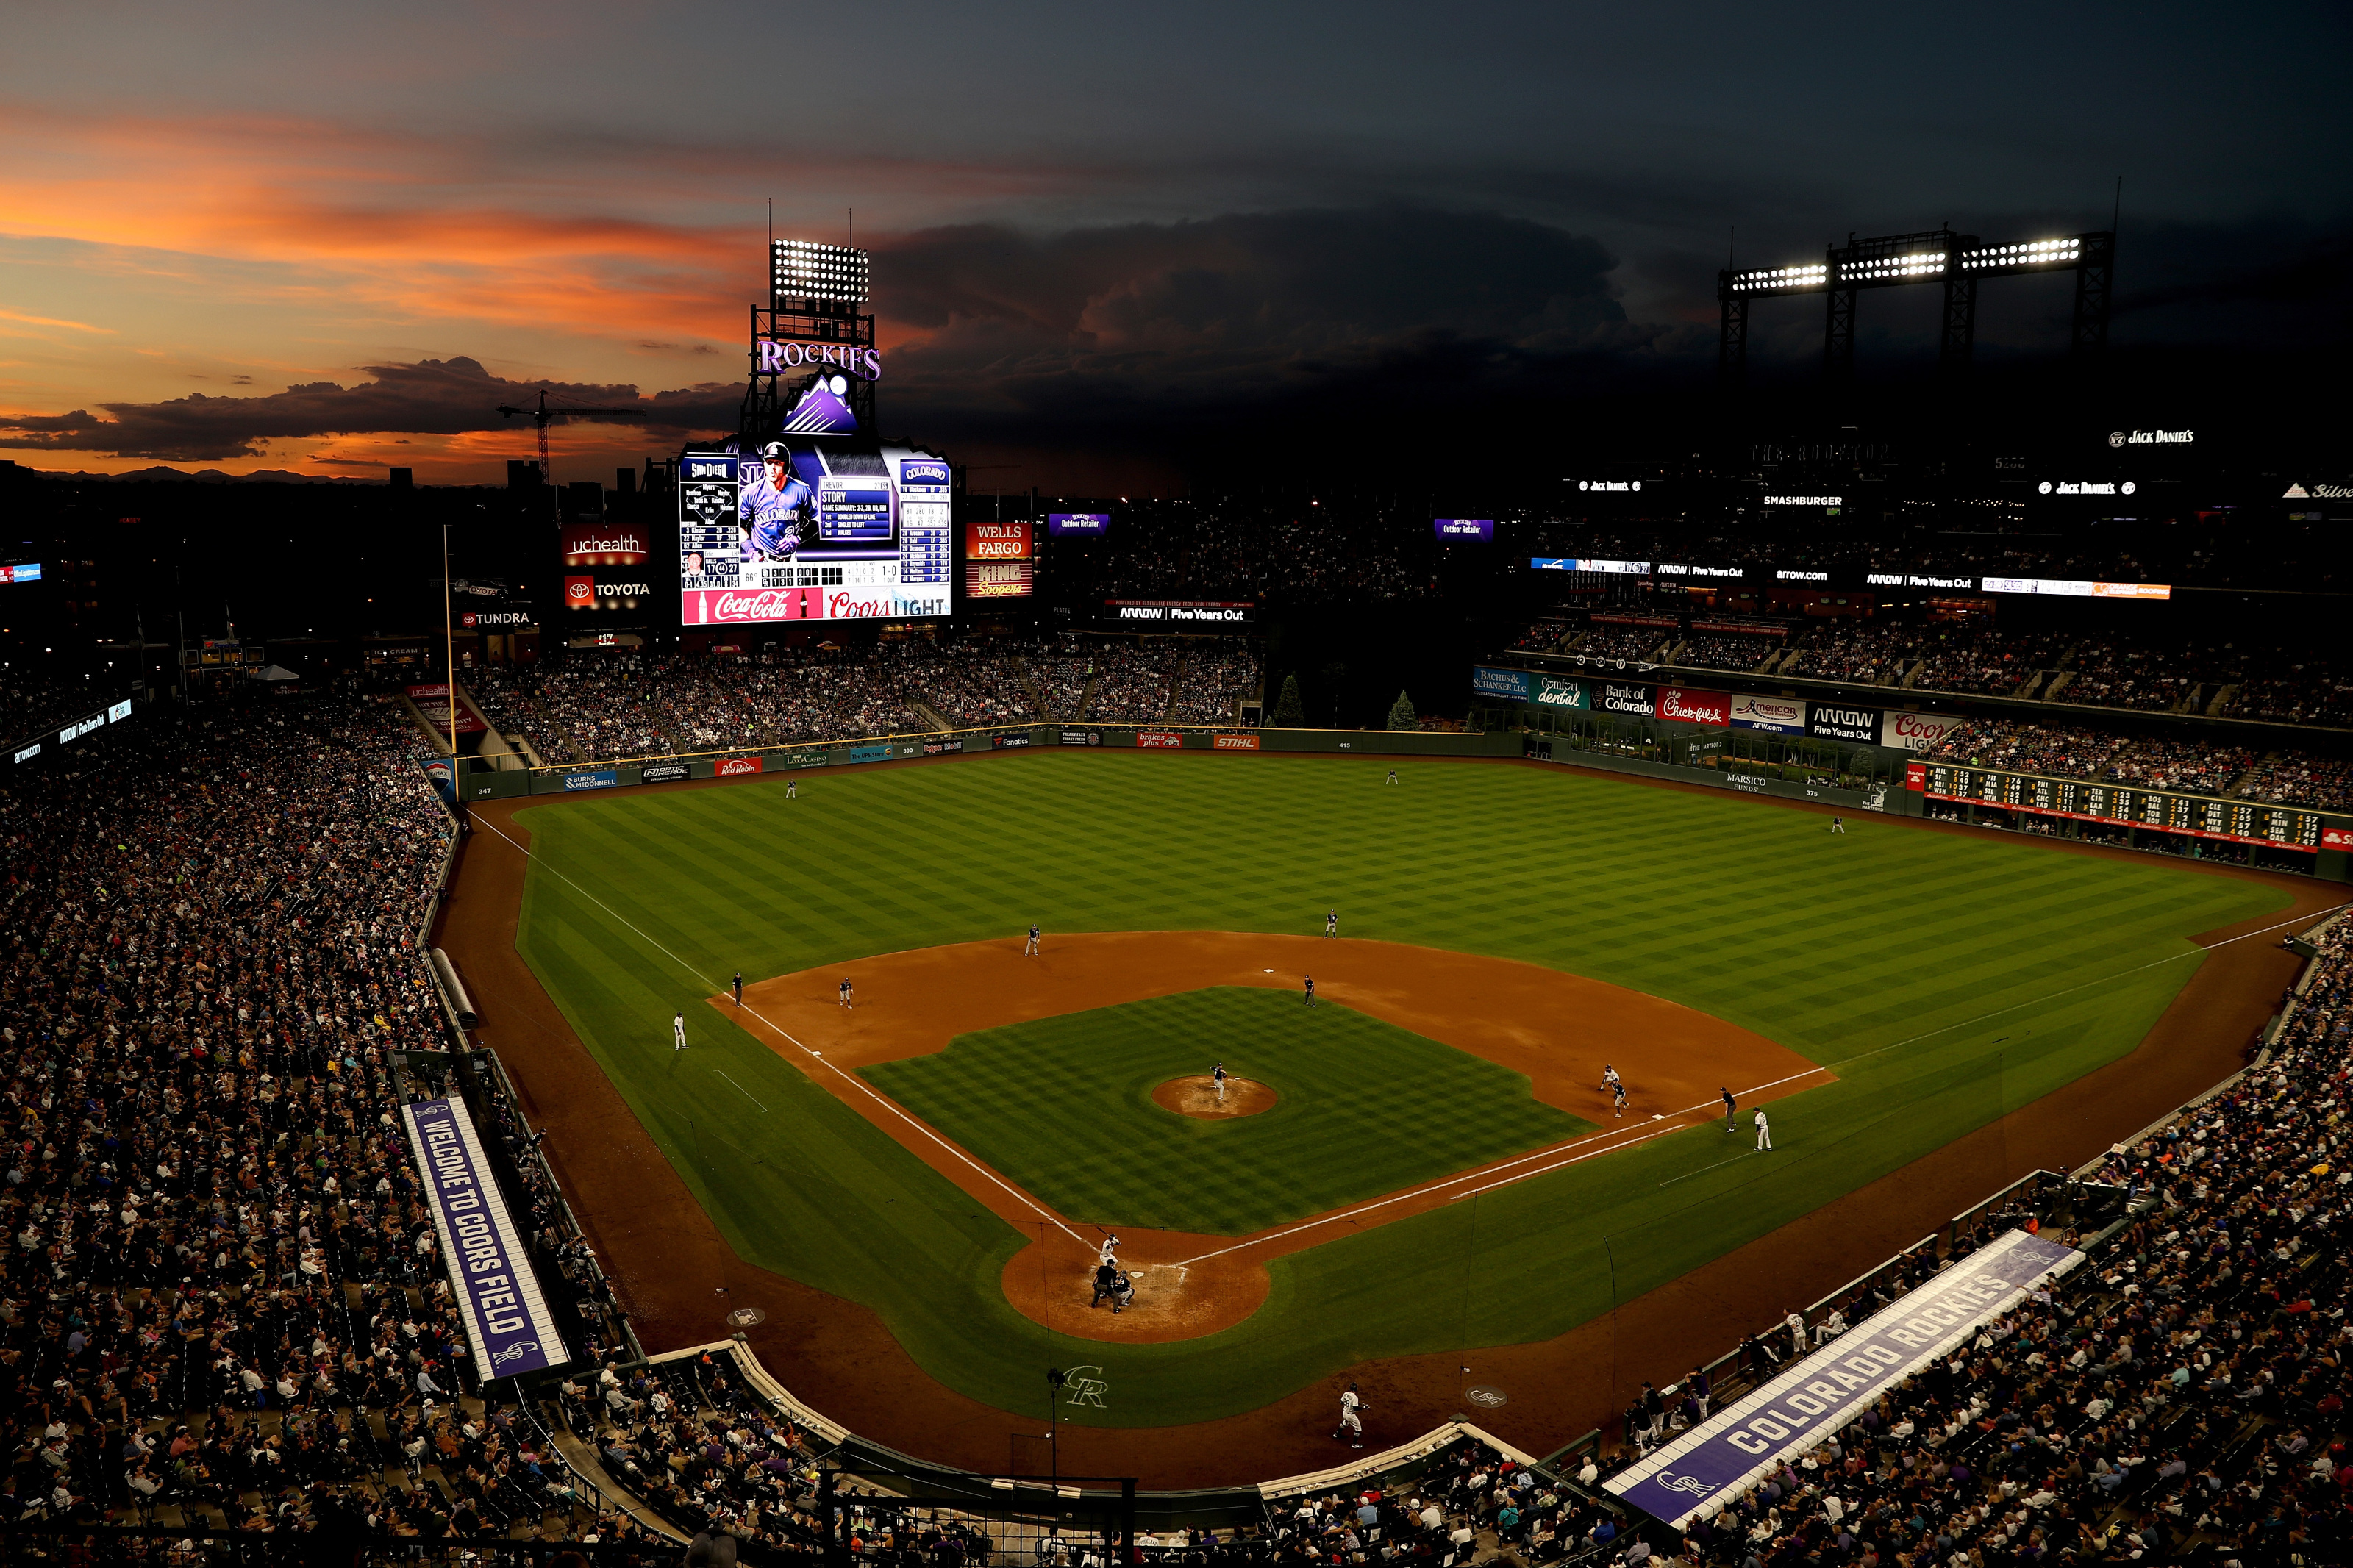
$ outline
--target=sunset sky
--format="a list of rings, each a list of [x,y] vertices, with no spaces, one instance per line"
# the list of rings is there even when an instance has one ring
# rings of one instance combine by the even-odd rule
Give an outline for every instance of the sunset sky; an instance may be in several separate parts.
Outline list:
[[[1404,365],[1608,366],[1672,381],[1713,363],[1715,278],[1736,225],[1742,263],[1807,258],[1833,238],[1954,224],[1994,239],[2105,226],[2124,176],[2116,339],[2266,347],[2345,336],[2348,115],[2334,80],[2353,37],[2343,5],[2000,8],[1502,5],[617,5],[14,7],[0,76],[0,454],[44,469],[269,468],[373,477],[399,463],[427,482],[491,481],[532,440],[490,410],[546,384],[583,401],[645,397],[652,427],[564,426],[555,477],[596,475],[731,424],[771,197],[779,235],[859,241],[874,248],[885,426],[958,452],[1000,454],[1007,483],[1112,484],[1134,451],[1168,458],[1166,435],[1334,394]],[[2046,348],[2064,295],[2030,290],[1983,325],[1989,352]],[[1820,332],[1812,309],[1758,319],[1763,351],[1800,356]],[[1930,329],[1905,304],[1870,323],[1895,345]]]

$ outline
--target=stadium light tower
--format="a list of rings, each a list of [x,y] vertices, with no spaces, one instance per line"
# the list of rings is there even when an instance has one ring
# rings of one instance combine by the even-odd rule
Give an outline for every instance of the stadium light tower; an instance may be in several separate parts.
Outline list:
[[[771,295],[766,304],[751,307],[751,375],[741,410],[741,434],[749,441],[765,441],[778,434],[787,413],[786,380],[797,381],[810,363],[849,365],[840,391],[860,428],[871,432],[874,417],[874,382],[879,374],[873,315],[863,309],[871,292],[871,253],[849,247],[800,239],[769,240]],[[762,344],[772,346],[764,358]]]
[[[1992,245],[1948,228],[1856,240],[1827,248],[1822,261],[1719,271],[1719,383],[1731,389],[1745,383],[1750,302],[1757,300],[1817,293],[1826,294],[1823,379],[1835,388],[1852,380],[1857,294],[1863,289],[1936,284],[1943,292],[1939,338],[1939,373],[1954,382],[1965,375],[1972,359],[1978,284],[1988,278],[2072,269],[2077,275],[2070,350],[2082,356],[2105,349],[2107,334],[2115,238],[2113,230]]]

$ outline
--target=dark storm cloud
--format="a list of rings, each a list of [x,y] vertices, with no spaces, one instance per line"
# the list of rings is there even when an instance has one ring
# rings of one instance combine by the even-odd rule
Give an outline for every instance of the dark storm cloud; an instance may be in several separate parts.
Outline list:
[[[1329,404],[1426,395],[1460,400],[1523,386],[1555,366],[1645,353],[1661,329],[1629,321],[1610,279],[1618,259],[1595,238],[1497,214],[1381,206],[1227,216],[1201,221],[1083,228],[1044,237],[982,225],[923,231],[887,244],[876,263],[887,320],[914,340],[892,357],[886,390],[893,419],[941,434],[1008,433],[1023,424],[1085,429],[1250,418],[1303,400]]]
[[[387,433],[450,435],[514,426],[516,422],[495,412],[499,404],[527,405],[543,384],[554,401],[589,405],[641,407],[647,426],[675,433],[733,428],[740,389],[713,384],[640,397],[633,385],[516,382],[494,375],[471,358],[459,358],[362,367],[374,379],[348,388],[329,381],[290,386],[283,392],[253,397],[191,396],[161,402],[103,404],[108,419],[95,419],[84,411],[55,416],[0,415],[0,447],[93,451],[169,461],[216,460],[258,455],[266,439]]]

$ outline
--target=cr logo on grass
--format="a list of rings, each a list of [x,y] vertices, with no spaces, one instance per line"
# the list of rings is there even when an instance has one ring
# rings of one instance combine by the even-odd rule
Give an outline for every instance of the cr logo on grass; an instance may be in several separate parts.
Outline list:
[[[1091,1405],[1097,1408],[1106,1408],[1103,1396],[1108,1387],[1107,1382],[1099,1375],[1103,1369],[1098,1363],[1069,1369],[1066,1378],[1069,1405],[1074,1406]]]

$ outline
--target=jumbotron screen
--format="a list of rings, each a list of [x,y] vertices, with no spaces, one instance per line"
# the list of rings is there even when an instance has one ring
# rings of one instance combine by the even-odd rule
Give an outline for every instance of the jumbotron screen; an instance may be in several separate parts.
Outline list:
[[[818,619],[892,619],[948,616],[952,594],[951,470],[945,459],[915,449],[849,440],[802,437],[749,454],[725,449],[682,454],[679,469],[681,621],[683,626],[733,626]]]

